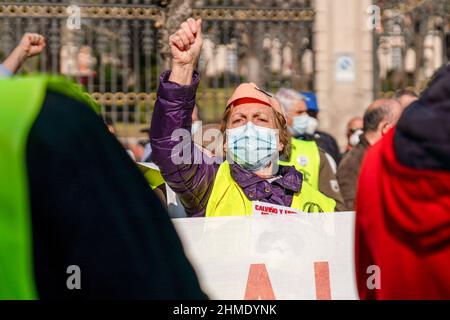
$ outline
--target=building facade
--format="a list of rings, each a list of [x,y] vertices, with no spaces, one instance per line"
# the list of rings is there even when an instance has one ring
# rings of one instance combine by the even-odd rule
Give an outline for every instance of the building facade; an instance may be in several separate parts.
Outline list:
[[[31,59],[21,70],[25,73],[37,71],[63,74],[80,83],[102,106],[103,116],[118,124],[120,135],[129,136],[140,135],[139,129],[148,125],[152,113],[159,73],[170,66],[170,54],[167,44],[168,36],[188,16],[203,17],[205,44],[199,67],[202,78],[197,99],[203,119],[207,122],[219,122],[224,105],[233,88],[242,81],[255,82],[269,92],[275,92],[281,87],[290,87],[300,91],[316,91],[319,100],[321,129],[332,133],[343,147],[345,143],[345,124],[351,117],[361,115],[375,97],[390,95],[397,89],[411,87],[419,91],[438,67],[447,61],[450,0],[191,0],[28,0],[0,1],[0,58],[4,57],[14,46],[24,32],[39,32],[47,38],[47,47],[41,56]]]

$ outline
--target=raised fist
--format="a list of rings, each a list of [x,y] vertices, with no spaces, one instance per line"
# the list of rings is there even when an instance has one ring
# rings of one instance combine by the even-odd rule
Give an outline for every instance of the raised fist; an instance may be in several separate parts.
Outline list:
[[[19,50],[23,51],[24,55],[26,58],[34,56],[41,53],[45,46],[46,46],[45,39],[43,36],[36,33],[25,33],[22,38],[18,47]]]
[[[188,20],[182,23],[179,29],[169,37],[169,43],[172,55],[172,66],[191,66],[195,67],[198,61],[200,55],[203,42],[201,28],[202,19],[194,20],[193,18],[189,18]]]
[[[22,38],[19,44],[13,51],[4,61],[2,65],[12,73],[16,73],[24,62],[30,57],[40,54],[45,47],[46,46],[44,37],[38,34],[34,33],[25,33]]]

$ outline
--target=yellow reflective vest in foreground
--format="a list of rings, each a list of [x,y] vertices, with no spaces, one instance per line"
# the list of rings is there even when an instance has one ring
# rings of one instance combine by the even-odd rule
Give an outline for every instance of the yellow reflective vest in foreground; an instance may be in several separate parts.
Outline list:
[[[36,75],[38,76],[19,76],[10,78],[0,79],[0,220],[0,300],[30,300],[39,298],[34,277],[32,223],[29,199],[28,176],[26,162],[26,149],[29,133],[41,109],[48,89],[82,102],[90,107],[95,111],[99,111],[99,106],[77,85],[62,77],[54,76]]]
[[[208,203],[205,216],[210,217],[237,216],[248,216],[252,215],[252,201],[248,199],[244,192],[231,176],[229,163],[226,161],[220,165]],[[334,212],[336,203],[333,199],[327,197],[318,191],[314,190],[309,184],[303,182],[301,191],[294,195],[291,207],[306,212]]]
[[[315,141],[308,141],[291,138],[291,154],[289,162],[285,162],[279,161],[280,165],[289,166],[294,166],[297,170],[303,174],[303,179],[311,186],[316,190],[319,190],[319,181],[320,159],[319,149]]]
[[[154,190],[160,186],[165,183],[165,181],[156,165],[151,164],[147,163],[140,163],[138,162],[137,164],[139,168],[143,174],[146,180],[150,186],[152,190]]]

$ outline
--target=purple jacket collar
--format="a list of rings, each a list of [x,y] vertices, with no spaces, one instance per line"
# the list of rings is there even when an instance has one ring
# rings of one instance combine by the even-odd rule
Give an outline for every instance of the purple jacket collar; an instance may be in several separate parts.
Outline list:
[[[236,164],[231,164],[231,174],[233,178],[242,189],[248,198],[252,200],[259,200],[264,199],[271,195],[274,191],[274,185],[276,189],[282,188],[293,193],[297,193],[301,190],[302,182],[302,175],[294,167],[280,166],[278,174],[280,178],[275,180],[271,183]]]

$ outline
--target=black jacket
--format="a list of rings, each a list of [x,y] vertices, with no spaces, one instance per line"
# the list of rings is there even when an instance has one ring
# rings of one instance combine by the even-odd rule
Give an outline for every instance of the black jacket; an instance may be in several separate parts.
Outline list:
[[[319,147],[325,151],[327,153],[332,156],[332,157],[335,161],[337,165],[340,163],[341,158],[341,154],[339,150],[339,148],[335,139],[329,134],[322,131],[316,131],[316,132],[313,137]]]
[[[185,256],[180,242],[167,213],[148,186],[144,178],[115,137],[110,134],[100,118],[85,105],[56,93],[48,92],[41,111],[31,130],[27,145],[27,161],[32,222],[35,282],[36,281],[39,298],[64,299],[72,298],[93,299],[200,299],[205,297],[200,288],[195,273]],[[69,265],[78,265],[81,270],[81,290],[68,290],[66,283],[69,276],[66,272]]]
[[[394,139],[395,151],[400,162],[410,167],[418,169],[445,170],[450,170],[450,65],[446,65],[439,70],[430,83],[429,87],[423,92],[418,101],[415,102],[405,110],[398,123]]]

